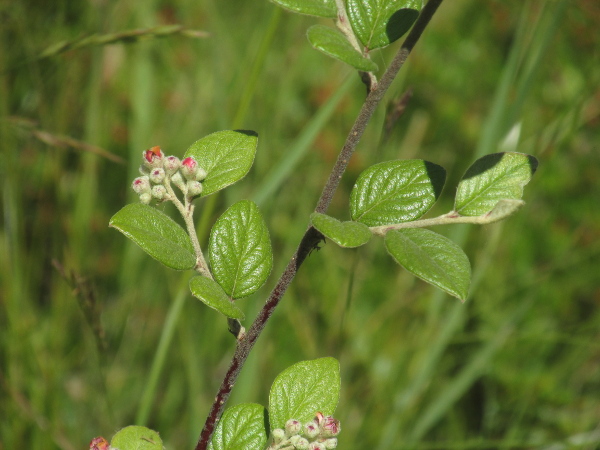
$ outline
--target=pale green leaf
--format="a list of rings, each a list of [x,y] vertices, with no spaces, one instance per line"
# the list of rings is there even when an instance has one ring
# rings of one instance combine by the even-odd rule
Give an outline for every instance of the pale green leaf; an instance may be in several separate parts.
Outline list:
[[[209,252],[212,271],[216,281],[220,284],[228,295],[234,299],[250,295],[262,286],[270,274],[272,267],[272,252],[268,229],[256,203],[247,200],[243,200],[234,204],[220,217],[212,228],[209,243]]]
[[[466,172],[458,186],[455,202],[454,210],[464,216],[478,216],[491,212],[500,200],[507,199],[520,200],[523,195],[524,186],[529,182],[538,165],[537,159],[529,155],[513,152],[488,154],[477,160]]]
[[[355,34],[367,50],[384,47],[398,39],[408,31],[418,16],[422,6],[422,0],[347,0],[347,7],[348,17]]]
[[[190,280],[189,285],[192,295],[199,299],[208,306],[222,313],[227,317],[240,320],[244,320],[244,315],[241,309],[237,307],[219,284],[215,281],[203,276],[196,276]]]
[[[362,55],[355,49],[352,46],[341,32],[332,28],[321,25],[314,25],[308,29],[307,36],[309,41],[314,48],[359,70],[367,72],[373,72],[378,69],[377,65],[372,61]]]
[[[157,432],[142,426],[128,426],[118,431],[112,438],[110,445],[112,450],[163,450],[163,443],[158,433]]]
[[[463,301],[467,298],[469,289],[471,272],[469,260],[461,248],[451,240],[430,230],[414,228],[390,231],[385,235],[385,244],[388,251],[395,260],[408,271],[427,282],[458,298]]]
[[[265,446],[267,441],[266,418],[266,411],[264,407],[258,404],[244,403],[226,409],[216,428],[209,445],[209,450],[230,450],[253,449],[262,450]]]
[[[295,419],[303,423],[313,419],[316,412],[321,412],[325,415],[333,415],[339,399],[340,387],[341,382],[338,361],[329,357],[296,363],[279,374],[272,385],[269,397],[269,413],[271,429],[284,428],[286,420]]]
[[[324,214],[316,213],[311,214],[311,221],[313,226],[326,237],[342,247],[350,248],[362,246],[370,240],[372,234],[368,227],[362,223],[349,221],[345,222],[341,222],[333,217]]]
[[[302,14],[330,18],[335,18],[337,15],[337,10],[335,4],[335,0],[270,0],[274,3],[290,11]]]
[[[206,177],[202,182],[203,189],[202,196],[206,196],[222,189],[238,181],[246,175],[251,167],[255,156],[258,138],[256,132],[239,130],[235,131],[228,130],[213,133],[195,142],[185,153],[185,157],[193,157],[207,173]]]
[[[377,164],[363,171],[359,177],[351,193],[350,206],[352,219],[365,224],[370,227],[406,222],[417,219],[431,208],[441,193],[445,180],[445,171],[441,166],[422,160],[397,160]]]
[[[132,240],[151,256],[166,266],[178,270],[185,270],[195,268],[196,258],[190,238],[186,231],[168,216],[155,208],[141,203],[134,203],[124,207],[110,219],[109,226],[115,228]]]

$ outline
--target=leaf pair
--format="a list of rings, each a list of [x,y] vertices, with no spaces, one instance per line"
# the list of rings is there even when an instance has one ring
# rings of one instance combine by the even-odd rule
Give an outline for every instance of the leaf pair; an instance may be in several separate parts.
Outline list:
[[[366,169],[359,177],[351,193],[350,206],[352,221],[343,223],[331,217],[316,213],[311,216],[313,226],[327,237],[343,247],[357,247],[368,242],[372,234],[370,227],[390,227],[385,232],[385,248],[397,262],[414,275],[464,301],[468,294],[471,270],[468,258],[460,248],[446,237],[425,229],[411,228],[393,229],[395,225],[417,220],[431,208],[441,193],[445,180],[445,169],[435,164],[421,160],[383,162]],[[486,216],[490,219],[499,220],[514,212],[522,203],[523,188],[530,180],[537,167],[537,160],[531,156],[518,153],[499,153],[485,156],[476,161],[467,171],[458,186],[454,210],[451,214],[456,218],[463,216]]]
[[[251,403],[245,403],[228,408],[220,419],[208,449],[216,450],[259,449],[264,448],[267,442],[268,428],[272,430],[278,428],[283,429],[287,420],[292,418],[304,423],[313,419],[316,412],[321,412],[325,415],[332,415],[339,401],[340,387],[340,373],[338,360],[328,357],[309,361],[302,361],[288,368],[276,377],[270,391],[268,414],[263,406]]]
[[[298,13],[326,18],[347,17],[350,27],[346,32],[354,35],[362,49],[355,48],[342,31],[320,25],[314,25],[307,31],[307,36],[312,46],[322,52],[346,63],[359,70],[369,72],[377,71],[378,67],[368,56],[369,51],[387,46],[397,40],[408,31],[418,16],[422,6],[422,0],[344,0],[346,11],[338,14],[335,0],[272,0],[277,4],[287,9]],[[339,23],[340,28],[347,27],[346,23]]]

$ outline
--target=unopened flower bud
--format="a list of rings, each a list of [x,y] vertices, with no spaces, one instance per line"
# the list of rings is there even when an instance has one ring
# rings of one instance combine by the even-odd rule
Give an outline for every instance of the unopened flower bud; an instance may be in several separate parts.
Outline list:
[[[306,438],[299,436],[301,435],[296,435],[294,436],[293,436],[289,439],[295,449],[300,450],[307,450],[309,447],[309,442]]]
[[[325,416],[320,422],[321,435],[326,438],[337,436],[341,430],[340,422],[332,416]]]
[[[196,169],[195,179],[198,181],[202,181],[206,178],[207,174],[206,169],[205,171],[202,167],[198,167],[197,171]]]
[[[201,183],[197,181],[188,181],[187,184],[187,192],[189,196],[194,196],[198,195],[202,193],[203,188]]]
[[[171,182],[180,190],[185,194],[187,193],[187,186],[180,172],[176,172],[171,178]]]
[[[312,442],[311,444],[310,442],[308,449],[311,450],[326,450],[324,443],[318,442]]]
[[[272,438],[274,443],[277,444],[281,442],[285,439],[285,431],[282,429],[273,429],[271,435]]]
[[[96,437],[90,442],[89,449],[92,450],[109,450],[110,447],[108,442],[105,438],[101,437]]]
[[[312,439],[318,436],[320,432],[319,428],[316,422],[312,421],[307,423],[304,426],[304,434],[310,439]]]
[[[189,180],[196,180],[196,172],[198,168],[198,164],[193,157],[187,157],[181,162],[181,166],[180,171],[185,178]]]
[[[285,430],[286,436],[290,437],[291,436],[298,435],[302,429],[302,423],[295,419],[291,419],[286,422],[285,426]]]
[[[164,168],[166,172],[168,175],[172,175],[179,170],[179,169],[181,165],[180,159],[174,156],[168,156],[164,161]]]
[[[156,185],[152,187],[151,193],[152,197],[157,198],[155,199],[162,200],[167,195],[167,191],[164,185]]]
[[[150,203],[152,199],[152,195],[149,193],[144,193],[140,195],[140,202],[144,204],[148,204]]]
[[[162,168],[154,168],[150,173],[149,178],[152,183],[156,184],[160,184],[164,181],[165,177],[165,170]]]
[[[143,154],[144,164],[149,168],[157,168],[163,166],[163,162],[164,156],[159,146],[155,146],[151,148],[144,151]]]
[[[324,444],[326,449],[328,449],[328,450],[337,448],[337,442],[338,444],[337,438],[330,438],[326,440],[325,440]]]
[[[149,178],[148,176],[137,177],[133,182],[132,185],[133,190],[138,194],[142,194],[150,191],[151,187],[150,183]]]

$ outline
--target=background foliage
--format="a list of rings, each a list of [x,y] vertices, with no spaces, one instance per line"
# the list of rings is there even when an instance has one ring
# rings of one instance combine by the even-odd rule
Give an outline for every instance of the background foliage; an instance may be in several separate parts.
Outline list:
[[[316,19],[285,13],[266,1],[189,0],[89,2],[27,0],[0,4],[0,133],[3,219],[0,241],[0,448],[83,449],[91,439],[148,417],[144,424],[159,430],[168,448],[190,448],[198,434],[235,344],[223,320],[192,297],[187,289],[189,274],[167,270],[107,226],[110,216],[136,197],[130,189],[143,149],[160,144],[167,154],[181,155],[197,138],[221,129],[255,129],[260,135],[255,165],[244,180],[198,206],[201,241],[206,247],[208,226],[233,202],[244,197],[259,202],[274,241],[275,267],[267,286],[240,305],[252,318],[301,236],[328,171],[364,97],[364,88],[349,68],[311,49],[304,32]],[[597,273],[600,253],[600,151],[599,7],[597,0],[504,1],[458,0],[445,2],[390,91],[388,104],[410,88],[413,94],[404,115],[390,132],[385,131],[385,111],[379,111],[366,133],[329,214],[348,220],[347,199],[356,176],[370,164],[396,158],[424,158],[447,168],[451,187],[477,156],[503,149],[535,154],[541,164],[524,197],[529,204],[509,221],[480,228],[465,226],[437,230],[465,245],[475,270],[470,299],[463,305],[404,272],[388,258],[382,244],[344,250],[331,243],[308,259],[246,366],[230,402],[266,403],[271,381],[285,368],[300,360],[334,355],[341,363],[342,393],[336,416],[343,425],[340,448],[596,448],[600,440],[600,293]],[[140,38],[121,34],[112,45],[92,45],[94,38],[71,50],[50,45],[87,36],[173,24],[210,33],[209,37],[168,29]],[[165,371],[148,375],[164,329],[174,333],[165,353]],[[431,216],[452,208],[453,188],[447,188]],[[383,68],[398,44],[374,59]],[[65,268],[71,286],[53,265],[55,259]],[[158,387],[157,396],[143,397],[153,381]],[[103,149],[123,159],[106,158]]]

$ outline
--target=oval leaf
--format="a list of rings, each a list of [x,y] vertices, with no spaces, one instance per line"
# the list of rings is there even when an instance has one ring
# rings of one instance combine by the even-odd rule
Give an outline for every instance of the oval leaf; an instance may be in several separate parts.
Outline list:
[[[431,208],[441,193],[445,180],[445,169],[433,163],[421,160],[399,160],[380,163],[365,170],[359,177],[351,193],[350,205],[352,219],[371,227],[412,221],[420,217]]]
[[[213,133],[195,142],[186,152],[185,157],[194,157],[200,166],[208,173],[202,184],[203,188],[202,196],[207,196],[238,181],[247,174],[253,163],[257,145],[257,134],[252,131],[235,131],[228,130]]]
[[[314,25],[308,29],[307,34],[308,40],[314,48],[355,68],[362,71],[371,72],[376,71],[379,66],[369,59],[364,57],[355,49],[351,45],[346,38],[340,31],[321,25]]]
[[[518,200],[522,198],[524,186],[529,182],[538,165],[537,159],[532,156],[515,152],[488,154],[477,160],[466,172],[458,186],[454,209],[460,214],[466,216],[477,216],[485,214],[491,211],[501,199],[511,199]]]
[[[263,449],[267,441],[267,433],[265,425],[266,419],[266,411],[264,407],[258,404],[244,403],[229,408],[225,411],[216,428],[209,446],[209,450]]]
[[[364,46],[369,50],[384,47],[398,39],[409,30],[417,18],[422,6],[422,0],[347,0],[348,17],[355,34]]]
[[[118,230],[137,244],[152,257],[168,267],[178,270],[185,270],[195,268],[196,258],[190,238],[186,231],[168,216],[155,208],[141,203],[136,203],[125,206],[110,219],[109,226]]]
[[[311,214],[311,221],[313,226],[326,237],[342,247],[351,248],[362,246],[370,240],[372,234],[368,227],[362,223],[349,221],[347,222],[341,222],[330,216],[318,213]]]
[[[220,312],[226,316],[233,319],[244,320],[244,315],[242,310],[237,307],[227,295],[219,284],[215,281],[202,276],[196,276],[190,280],[189,285],[192,295],[197,298],[208,306]]]
[[[297,13],[314,16],[330,18],[335,18],[337,15],[337,10],[335,4],[335,0],[271,0],[276,4],[284,8]]]
[[[163,443],[157,432],[142,426],[129,426],[120,430],[114,435],[110,445],[112,448],[120,450],[163,450]]]
[[[233,204],[217,221],[211,231],[209,242],[209,252],[212,271],[216,281],[220,284],[227,294],[235,299],[247,296],[259,289],[269,276],[272,268],[272,252],[268,229],[256,204],[246,199]]]
[[[385,237],[385,244],[388,251],[397,263],[416,276],[427,282],[436,286],[463,301],[467,298],[470,282],[471,270],[468,258],[459,246],[447,238],[430,230],[422,229],[402,229],[388,232]]]
[[[286,421],[293,418],[303,423],[313,419],[316,412],[320,411],[325,415],[333,415],[339,399],[340,383],[339,363],[336,359],[329,357],[299,362],[288,368],[278,375],[271,388],[269,398],[269,415],[271,429],[284,428]]]

